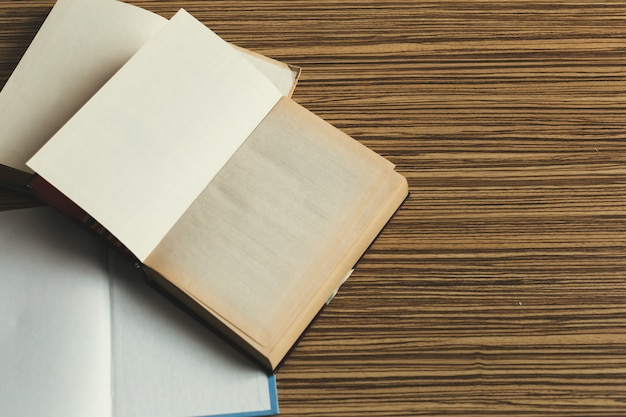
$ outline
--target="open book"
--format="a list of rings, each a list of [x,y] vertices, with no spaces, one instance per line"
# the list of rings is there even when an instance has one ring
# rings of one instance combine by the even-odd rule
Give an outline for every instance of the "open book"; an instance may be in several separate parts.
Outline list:
[[[272,415],[278,413],[275,377],[269,376],[257,365],[151,289],[138,276],[133,264],[48,207],[0,212],[0,265],[0,372],[4,381],[0,396],[0,415],[16,417],[46,416],[51,417],[124,417],[147,416],[157,417],[227,415],[253,416]]]
[[[182,9],[156,32],[26,163],[37,174],[29,183],[36,195],[56,206],[65,198],[67,212],[88,222],[125,248],[141,263],[152,280],[254,356],[269,369],[275,369],[407,195],[407,183],[392,164],[285,96],[250,60]]]

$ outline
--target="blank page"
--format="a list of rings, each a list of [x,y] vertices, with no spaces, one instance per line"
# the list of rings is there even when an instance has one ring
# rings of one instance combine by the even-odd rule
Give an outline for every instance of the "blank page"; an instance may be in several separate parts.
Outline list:
[[[58,0],[16,68],[0,93],[0,129],[3,133],[0,142],[0,164],[29,172],[26,162],[86,103],[91,96],[159,30],[169,21],[165,18],[146,10],[115,0]],[[298,73],[287,65],[241,48],[234,47],[260,71],[285,95],[291,95]]]
[[[81,416],[110,417],[111,409],[109,294],[106,260],[107,248],[48,207],[0,212],[0,264],[2,268],[0,275],[0,374],[3,380],[0,396],[0,415],[15,417],[77,417]]]
[[[282,95],[267,78],[233,48],[182,9],[28,162],[29,166],[103,225],[142,261],[148,255],[247,137],[267,114]]]
[[[21,170],[30,171],[25,162],[143,45],[167,22],[165,18],[134,6],[113,0],[58,0],[0,94],[0,129],[2,136],[0,143],[0,163]]]

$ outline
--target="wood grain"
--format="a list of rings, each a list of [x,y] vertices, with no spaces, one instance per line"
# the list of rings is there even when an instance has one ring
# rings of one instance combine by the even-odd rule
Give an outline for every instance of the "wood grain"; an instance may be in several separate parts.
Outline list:
[[[393,161],[409,180],[412,195],[363,258],[351,279],[308,331],[278,373],[280,404],[284,416],[472,416],[503,415],[626,416],[626,3],[619,1],[260,1],[187,1],[130,1],[168,17],[183,6],[226,39],[304,68],[294,99]],[[49,1],[5,1],[0,1],[0,79],[4,82],[53,2]]]

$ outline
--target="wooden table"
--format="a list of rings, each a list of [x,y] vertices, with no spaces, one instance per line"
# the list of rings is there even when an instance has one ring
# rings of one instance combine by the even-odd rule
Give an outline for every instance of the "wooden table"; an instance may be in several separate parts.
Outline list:
[[[169,17],[183,6],[227,40],[304,68],[294,99],[397,164],[410,183],[411,196],[363,258],[353,276],[302,339],[278,373],[280,403],[283,416],[554,415],[577,416],[626,415],[626,1],[307,1],[130,1]],[[1,1],[0,6],[0,80],[4,83],[51,6],[53,1]],[[4,208],[27,203],[7,192],[1,196]]]

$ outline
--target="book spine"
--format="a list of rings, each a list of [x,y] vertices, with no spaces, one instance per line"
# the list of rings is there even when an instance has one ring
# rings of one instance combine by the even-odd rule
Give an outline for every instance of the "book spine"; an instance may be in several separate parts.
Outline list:
[[[30,177],[26,187],[32,195],[44,203],[54,208],[58,211],[81,225],[93,234],[103,239],[116,249],[136,260],[135,256],[112,234],[95,219],[66,196],[40,176],[35,174]]]
[[[0,186],[16,191],[23,192],[28,192],[28,185],[30,181],[35,174],[30,174],[13,168],[5,165],[0,165]]]

